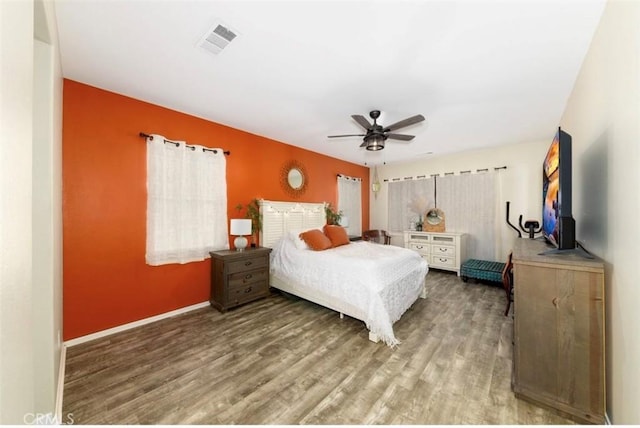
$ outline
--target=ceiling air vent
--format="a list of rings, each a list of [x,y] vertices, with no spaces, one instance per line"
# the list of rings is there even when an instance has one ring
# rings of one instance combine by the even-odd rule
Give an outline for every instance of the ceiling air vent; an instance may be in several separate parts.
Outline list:
[[[220,24],[216,24],[211,30],[207,32],[198,45],[210,53],[219,54],[230,43],[237,37],[237,32],[234,31]]]

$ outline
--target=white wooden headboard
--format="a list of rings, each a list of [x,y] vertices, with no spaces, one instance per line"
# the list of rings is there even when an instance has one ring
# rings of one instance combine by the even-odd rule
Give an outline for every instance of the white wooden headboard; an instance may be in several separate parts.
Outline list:
[[[271,247],[283,236],[288,232],[292,230],[301,230],[315,228],[322,228],[326,223],[325,203],[312,203],[259,200],[260,212],[262,215],[262,230],[259,237],[261,247]]]

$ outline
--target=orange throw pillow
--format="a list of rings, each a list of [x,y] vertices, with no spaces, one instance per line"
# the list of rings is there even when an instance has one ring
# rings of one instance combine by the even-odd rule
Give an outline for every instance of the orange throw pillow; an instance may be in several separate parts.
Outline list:
[[[337,247],[343,245],[349,244],[350,241],[345,228],[340,226],[334,225],[325,225],[323,229],[324,230],[324,234],[328,237],[331,242],[333,247]]]
[[[313,229],[308,231],[304,232],[299,235],[302,240],[307,244],[309,248],[316,251],[320,251],[328,249],[332,247],[332,244],[328,237],[319,229]]]

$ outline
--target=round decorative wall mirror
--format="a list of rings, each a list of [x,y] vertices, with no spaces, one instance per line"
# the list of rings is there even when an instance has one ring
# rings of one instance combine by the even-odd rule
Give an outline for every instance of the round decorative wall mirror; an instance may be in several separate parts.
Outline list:
[[[284,164],[281,170],[280,179],[282,187],[291,197],[296,198],[301,196],[305,191],[308,185],[309,178],[305,168],[300,162],[293,160]]]
[[[300,189],[303,185],[304,181],[304,177],[302,173],[299,169],[295,168],[293,168],[289,170],[287,178],[288,183],[291,188],[295,190]]]

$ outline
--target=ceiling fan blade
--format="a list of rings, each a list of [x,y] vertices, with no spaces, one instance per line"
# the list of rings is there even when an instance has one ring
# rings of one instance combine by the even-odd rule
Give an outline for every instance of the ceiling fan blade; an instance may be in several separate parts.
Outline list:
[[[344,135],[332,135],[327,137],[327,138],[331,138],[348,137],[356,137],[354,136],[362,137],[366,135],[364,134],[346,134]]]
[[[409,141],[414,139],[416,137],[412,135],[396,134],[392,133],[388,133],[387,135],[386,133],[387,138],[392,139],[405,141]]]
[[[361,115],[352,115],[351,117],[360,125],[364,128],[368,130],[372,127],[372,125],[366,118]]]
[[[368,143],[369,142],[365,141],[358,147],[366,147]]]
[[[391,125],[385,128],[385,131],[391,131],[411,125],[425,120],[425,117],[419,114],[409,118],[402,120]]]

